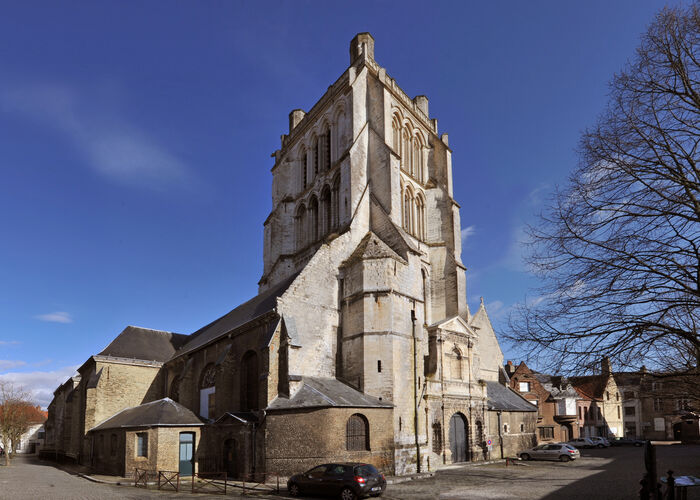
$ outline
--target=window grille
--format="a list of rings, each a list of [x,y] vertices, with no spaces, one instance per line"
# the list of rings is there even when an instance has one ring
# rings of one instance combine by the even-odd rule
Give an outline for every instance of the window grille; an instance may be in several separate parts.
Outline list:
[[[138,457],[148,457],[148,433],[144,432],[136,434],[137,442],[136,451]]]
[[[346,427],[346,447],[348,451],[369,450],[369,442],[368,423],[365,418],[365,417],[359,414],[354,414],[348,419]]]
[[[442,452],[442,432],[441,425],[438,421],[432,424],[433,434],[433,439],[432,448],[433,452],[438,454]]]

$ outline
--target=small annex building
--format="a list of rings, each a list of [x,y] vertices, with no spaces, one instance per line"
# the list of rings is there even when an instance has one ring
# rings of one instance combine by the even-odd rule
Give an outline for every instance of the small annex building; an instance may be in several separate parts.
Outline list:
[[[200,442],[200,429],[205,424],[191,411],[168,397],[134,407],[124,409],[88,431],[92,446],[93,467],[96,471],[122,476],[132,473],[135,468],[151,470],[170,471],[179,471],[183,475],[190,475],[197,470],[195,444]]]

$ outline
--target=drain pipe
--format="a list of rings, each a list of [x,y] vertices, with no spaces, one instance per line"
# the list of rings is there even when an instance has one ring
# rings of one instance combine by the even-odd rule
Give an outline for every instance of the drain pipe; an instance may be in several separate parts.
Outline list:
[[[418,404],[417,397],[418,399],[417,378],[417,350],[416,327],[416,322],[415,309],[411,309],[411,313],[413,346],[413,353],[414,397],[414,433],[417,462],[417,473],[421,473],[421,462],[419,441],[418,432]]]
[[[499,438],[500,454],[500,458],[502,459],[504,455],[503,452],[503,446],[502,425],[502,412],[498,410],[497,414],[498,420],[498,434]]]

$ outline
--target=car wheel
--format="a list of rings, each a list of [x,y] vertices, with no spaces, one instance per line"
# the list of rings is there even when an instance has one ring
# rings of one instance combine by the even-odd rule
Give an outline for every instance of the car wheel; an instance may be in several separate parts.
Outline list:
[[[349,488],[345,488],[341,491],[340,498],[342,500],[356,500],[357,496],[353,490]]]
[[[564,463],[571,461],[571,457],[570,457],[567,455],[561,455],[559,459],[562,462],[566,462]]]
[[[296,497],[299,495],[300,491],[299,486],[295,483],[293,483],[288,486],[288,491],[291,496]]]
[[[521,459],[526,461],[531,459],[529,458],[531,458],[529,454],[525,453],[524,453],[520,455],[520,457]]]

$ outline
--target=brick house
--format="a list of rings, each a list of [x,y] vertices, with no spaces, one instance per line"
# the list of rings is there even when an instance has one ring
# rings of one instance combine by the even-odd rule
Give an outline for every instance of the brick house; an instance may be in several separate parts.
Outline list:
[[[598,375],[571,377],[571,382],[580,396],[578,403],[578,413],[580,420],[579,434],[584,437],[598,436],[609,437],[616,437],[623,436],[624,431],[622,409],[622,395],[612,374],[609,361],[605,358],[601,361],[602,373]]]

